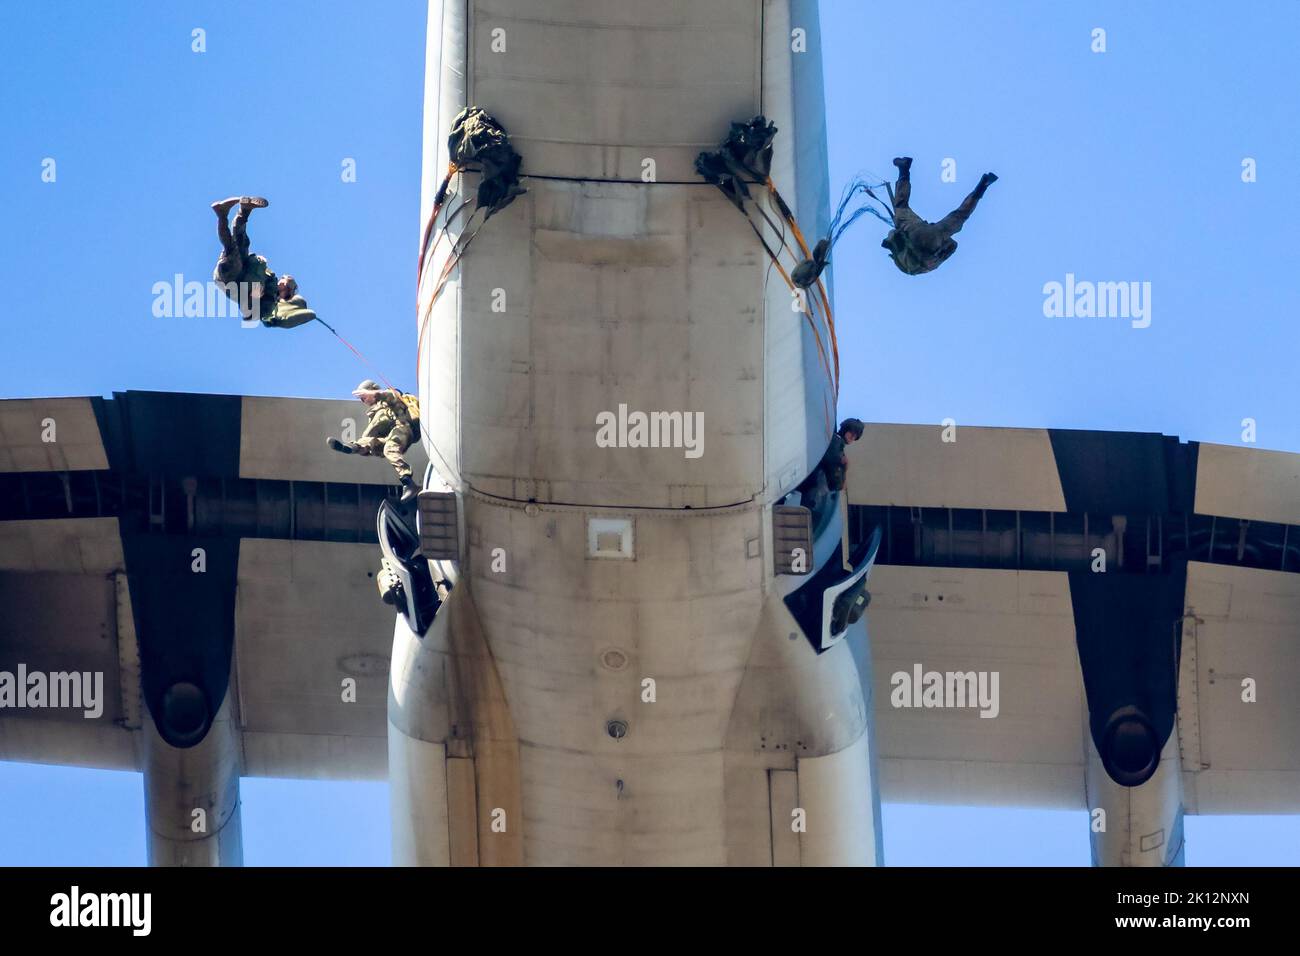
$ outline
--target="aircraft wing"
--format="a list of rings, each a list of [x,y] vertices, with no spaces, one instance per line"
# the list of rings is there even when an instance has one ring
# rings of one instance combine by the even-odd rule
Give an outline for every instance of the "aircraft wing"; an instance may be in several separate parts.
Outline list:
[[[1083,807],[1089,720],[1070,579],[1099,546],[1118,575],[1160,571],[1181,549],[1187,559],[1176,686],[1178,736],[1188,812],[1300,812],[1300,634],[1300,455],[1180,442],[1166,436],[965,427],[948,443],[937,426],[872,425],[849,449],[851,520],[858,535],[882,525],[885,535],[871,583],[870,625],[883,795],[889,801]],[[384,463],[322,453],[323,439],[358,413],[352,402],[128,392],[105,398],[0,401],[0,671],[90,671],[103,674],[103,714],[93,719],[69,710],[0,709],[0,759],[139,770],[142,693],[131,579],[128,538],[193,534],[238,540],[231,675],[245,775],[379,779],[385,774],[387,675],[393,613],[375,594],[374,513],[390,479]],[[894,676],[922,671],[999,673],[998,713],[893,706]],[[178,401],[204,440],[163,439],[156,423],[173,416]],[[1255,682],[1253,701],[1243,701],[1244,681]],[[58,441],[41,440],[50,420]]]
[[[351,423],[360,432],[356,402],[121,392],[112,400],[85,398],[0,401],[0,630],[0,674],[86,672],[102,675],[101,714],[91,717],[82,709],[7,706],[0,710],[0,760],[141,770],[141,653],[132,605],[132,575],[151,575],[148,564],[132,565],[127,538],[192,536],[196,542],[235,539],[234,591],[219,600],[233,604],[231,699],[242,742],[243,776],[383,779],[386,772],[386,707],[392,611],[377,598],[374,514],[393,479],[387,462],[329,454],[323,439]],[[177,440],[160,425],[184,402],[197,437]],[[412,448],[410,461],[420,474],[427,459]]]
[[[1300,541],[1300,456],[1246,448],[1179,442],[1161,435],[962,427],[946,433],[941,426],[871,425],[849,449],[848,495],[857,536],[884,525],[885,539],[870,584],[869,622],[883,797],[886,801],[1084,808],[1089,716],[1069,574],[1091,572],[1096,548],[1106,553],[1109,575],[1157,575],[1180,556],[1187,558],[1179,653],[1173,660],[1186,810],[1195,813],[1300,813]],[[920,667],[921,672],[998,672],[999,708],[996,718],[982,718],[977,710],[894,706],[890,695]]]

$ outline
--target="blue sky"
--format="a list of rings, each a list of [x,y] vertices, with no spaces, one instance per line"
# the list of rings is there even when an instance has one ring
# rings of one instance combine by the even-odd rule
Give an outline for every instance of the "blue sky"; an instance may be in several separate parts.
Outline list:
[[[840,412],[870,420],[1159,431],[1188,439],[1239,444],[1242,418],[1257,420],[1259,446],[1300,453],[1294,393],[1300,254],[1292,234],[1300,204],[1300,89],[1293,72],[1300,8],[1293,0],[1240,4],[1224,15],[1191,16],[1175,2],[821,3],[833,190],[857,171],[891,172],[893,155],[915,156],[913,208],[932,220],[952,209],[986,169],[1001,176],[959,238],[960,250],[940,271],[914,279],[899,274],[879,247],[880,223],[864,217],[836,248],[833,269],[844,383]],[[0,335],[0,397],[106,394],[124,388],[345,398],[366,370],[319,326],[281,334],[241,329],[233,319],[156,319],[151,312],[154,282],[209,277],[217,250],[210,201],[235,192],[269,195],[273,205],[253,218],[253,236],[278,271],[294,273],[311,305],[361,347],[396,384],[412,387],[425,5],[412,0],[358,6],[333,0],[99,3],[6,4],[0,14],[0,85],[6,96],[0,164],[11,236],[0,264],[3,287],[21,290]],[[136,775],[0,764],[0,864],[144,863],[143,790]],[[385,864],[389,859],[386,785],[244,780],[245,860],[251,864]],[[1089,847],[1084,813],[885,807],[886,861],[895,864],[1087,864]],[[1300,863],[1300,817],[1187,818],[1189,864],[1290,864]],[[1152,282],[1152,326],[1136,330],[1122,319],[1044,318],[1042,286],[1070,273],[1088,280]],[[1106,29],[1107,53],[1091,53],[1091,30]],[[1241,182],[1243,158],[1257,160],[1258,182]],[[940,182],[940,162],[956,159],[957,182]],[[206,53],[191,51],[192,29],[206,29]],[[40,180],[45,157],[56,160],[56,182]],[[356,160],[357,182],[341,181],[344,160]]]

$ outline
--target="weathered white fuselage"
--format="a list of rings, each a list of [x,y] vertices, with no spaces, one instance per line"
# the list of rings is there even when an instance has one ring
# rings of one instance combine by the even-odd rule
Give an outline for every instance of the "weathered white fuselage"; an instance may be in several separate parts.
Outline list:
[[[453,115],[470,103],[499,118],[522,156],[527,193],[484,226],[434,302],[433,286],[465,218],[454,221],[423,270],[419,309],[430,311],[420,356],[424,441],[439,476],[458,493],[462,519],[457,585],[422,638],[399,616],[393,649],[389,731],[395,862],[422,864],[872,864],[881,857],[864,628],[817,656],[781,601],[795,579],[773,575],[771,505],[810,473],[830,440],[836,416],[834,390],[811,329],[740,213],[693,171],[694,157],[726,135],[729,124],[762,113],[778,125],[772,177],[808,234],[828,215],[817,6],[795,0],[647,4],[638,0],[430,0],[422,221],[447,165],[446,137]],[[625,412],[703,414],[698,456],[685,447],[600,447],[597,416]],[[469,196],[478,177],[464,174],[452,186]]]

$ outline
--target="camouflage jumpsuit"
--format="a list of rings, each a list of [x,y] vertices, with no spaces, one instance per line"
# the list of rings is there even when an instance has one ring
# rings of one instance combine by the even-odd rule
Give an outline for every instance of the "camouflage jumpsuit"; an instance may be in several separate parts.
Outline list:
[[[959,232],[976,207],[983,190],[978,188],[966,197],[956,209],[935,224],[920,218],[910,207],[910,175],[908,169],[900,170],[894,190],[893,210],[895,227],[881,244],[890,254],[898,268],[909,275],[923,274],[934,270],[951,256],[959,244],[951,236]]]
[[[233,231],[224,217],[218,217],[218,232],[223,249],[213,273],[213,280],[222,284],[227,295],[238,304],[246,319],[256,318],[266,327],[292,328],[314,320],[316,316],[301,295],[295,295],[287,300],[280,300],[277,287],[278,277],[270,268],[265,257],[250,252],[250,243],[246,230],[249,213],[242,209],[235,216]],[[255,283],[261,286],[261,295],[255,302],[245,297],[241,302],[241,286],[247,288]]]
[[[392,389],[378,393],[375,403],[368,408],[368,426],[355,444],[357,451],[365,455],[382,455],[393,465],[399,480],[412,476],[412,469],[402,456],[412,443],[414,436],[413,425],[405,402]]]
[[[235,216],[233,232],[224,216],[218,216],[218,233],[223,249],[213,273],[213,280],[222,284],[227,295],[239,305],[246,318],[252,318],[254,310],[259,317],[274,316],[278,297],[277,278],[264,257],[250,252],[250,243],[246,231],[249,212],[242,209]],[[240,285],[247,287],[254,283],[261,284],[260,298],[254,303],[246,298],[241,302]]]

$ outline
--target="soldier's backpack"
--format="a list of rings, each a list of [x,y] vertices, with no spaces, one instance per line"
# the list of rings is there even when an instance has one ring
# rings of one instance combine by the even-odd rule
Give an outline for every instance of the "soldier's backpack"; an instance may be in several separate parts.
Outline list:
[[[417,395],[403,392],[398,392],[401,398],[406,407],[411,423],[412,429],[412,440],[417,442],[421,440],[419,400]]]

